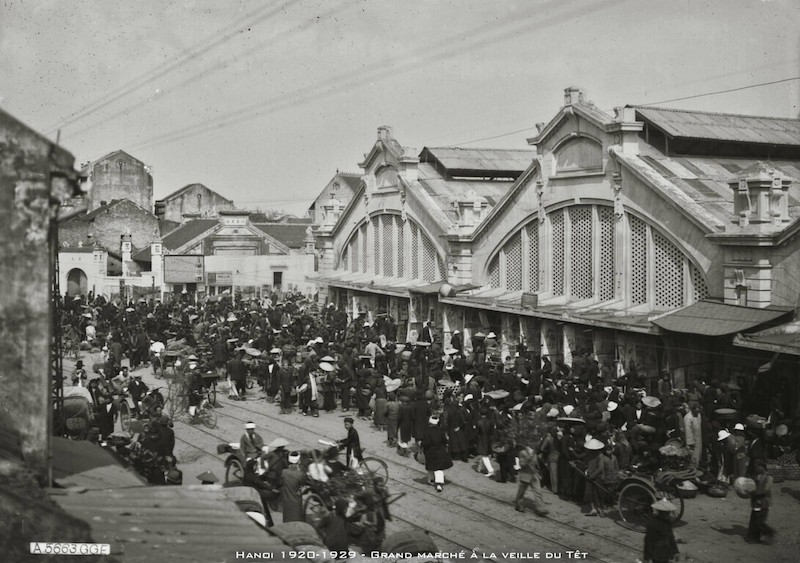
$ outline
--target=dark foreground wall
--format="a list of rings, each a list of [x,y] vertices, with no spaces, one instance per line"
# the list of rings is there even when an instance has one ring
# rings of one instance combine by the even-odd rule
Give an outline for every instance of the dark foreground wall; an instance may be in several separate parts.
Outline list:
[[[38,478],[47,475],[51,408],[49,363],[51,326],[50,303],[51,255],[50,240],[51,218],[55,216],[60,192],[70,192],[70,179],[75,177],[73,157],[0,109],[0,284],[0,411],[7,413],[13,427],[19,432],[23,453]]]

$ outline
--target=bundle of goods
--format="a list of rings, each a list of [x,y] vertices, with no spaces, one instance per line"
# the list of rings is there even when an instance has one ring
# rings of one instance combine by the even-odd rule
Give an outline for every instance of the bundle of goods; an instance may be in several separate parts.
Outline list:
[[[754,480],[746,477],[739,477],[734,481],[733,488],[737,495],[741,498],[749,498],[756,489],[756,485]]]
[[[460,384],[458,382],[454,382],[444,379],[440,379],[442,380],[438,380],[436,387],[436,393],[439,401],[442,401],[446,392],[450,390],[454,395],[457,394],[460,388]]]
[[[691,467],[691,451],[686,448],[676,444],[668,444],[658,449],[661,457],[661,464],[664,469],[679,470],[685,469]]]

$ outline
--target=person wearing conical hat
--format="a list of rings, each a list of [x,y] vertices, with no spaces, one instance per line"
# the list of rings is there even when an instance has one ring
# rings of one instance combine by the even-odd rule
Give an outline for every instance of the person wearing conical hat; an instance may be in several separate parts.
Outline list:
[[[656,515],[648,522],[645,534],[642,560],[646,563],[650,562],[655,563],[667,563],[673,560],[679,553],[670,521],[670,513],[679,509],[667,499],[661,499],[651,505]]]

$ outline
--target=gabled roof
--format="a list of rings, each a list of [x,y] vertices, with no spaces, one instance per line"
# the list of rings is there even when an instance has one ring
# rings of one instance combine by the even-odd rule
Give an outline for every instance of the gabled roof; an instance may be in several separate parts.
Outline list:
[[[217,192],[209,188],[201,183],[191,183],[181,188],[170,194],[165,197],[158,200],[160,202],[165,202],[174,199],[190,189],[196,187],[200,187],[206,190],[215,194],[226,201],[232,204],[234,202],[228,199],[221,195]]]
[[[534,151],[529,149],[494,149],[450,147],[425,147],[420,154],[420,162],[431,163],[436,169],[442,169],[452,176],[474,175],[484,177],[505,177],[516,178],[529,166],[534,157]]]
[[[344,181],[354,192],[358,189],[361,181],[361,174],[357,173],[350,173],[340,172],[334,177],[337,177]]]
[[[119,154],[123,154],[128,157],[144,165],[144,162],[131,155],[123,150],[120,149],[109,153],[101,157],[82,166],[80,170],[84,170],[92,166],[101,161],[110,159]]]
[[[63,220],[63,222],[70,222],[75,221],[88,222],[110,209],[119,205],[131,205],[155,217],[155,215],[151,211],[144,208],[132,201],[127,199],[115,199],[87,213],[77,214],[72,215]]]
[[[206,232],[214,228],[220,224],[218,219],[198,219],[185,223],[162,238],[161,243],[164,248],[168,250],[173,250],[182,246]],[[132,260],[140,262],[147,262],[151,261],[151,249],[149,245],[132,255]]]
[[[682,110],[644,106],[630,106],[635,108],[639,118],[656,126],[671,138],[679,138],[792,146],[800,146],[800,119],[780,118]]]
[[[262,223],[252,225],[259,229],[269,236],[290,248],[303,248],[305,244],[306,230],[311,223],[298,224],[290,223]]]

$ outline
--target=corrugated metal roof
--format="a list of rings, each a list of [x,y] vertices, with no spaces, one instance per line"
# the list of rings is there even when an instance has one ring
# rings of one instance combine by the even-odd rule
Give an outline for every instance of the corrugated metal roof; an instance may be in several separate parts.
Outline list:
[[[75,441],[53,436],[51,444],[52,454],[53,477],[61,487],[82,487],[88,489],[101,489],[123,487],[140,487],[146,484],[136,473],[122,466],[112,454],[98,445],[87,441]]]
[[[282,541],[261,529],[227,497],[221,488],[195,485],[179,487],[146,487],[78,492],[74,490],[52,490],[51,497],[67,512],[89,523],[94,542],[111,544],[111,554],[122,557],[126,563],[146,563],[154,561],[187,562],[207,562],[236,561],[236,551],[261,553],[285,548]]]
[[[639,118],[651,123],[673,138],[685,138],[765,144],[800,146],[800,120],[796,119],[752,116],[692,111],[662,108],[635,106]]]
[[[734,193],[730,186],[744,170],[761,160],[754,158],[675,156],[667,157],[653,147],[642,144],[640,148],[640,158],[654,170],[706,210],[712,213],[722,222],[735,229],[738,224],[738,217],[733,212]],[[766,164],[780,172],[791,181],[789,188],[789,206],[790,216],[794,217],[800,214],[800,162],[787,160],[770,160]]]
[[[532,150],[520,149],[494,149],[450,147],[426,147],[420,154],[421,162],[427,162],[438,161],[447,171],[464,171],[494,173],[506,172],[512,175],[520,175],[531,163],[535,154]]]
[[[775,320],[792,311],[792,308],[780,307],[757,308],[727,304],[709,301],[701,301],[652,320],[652,323],[666,330],[677,332],[709,336],[720,336],[738,333]]]

